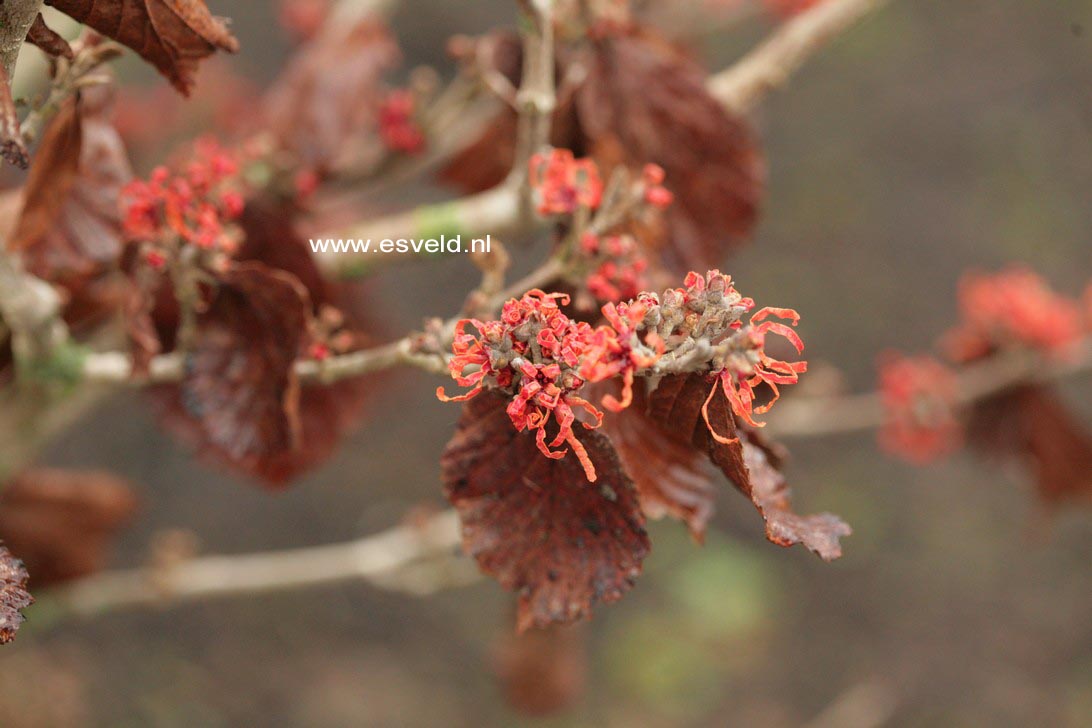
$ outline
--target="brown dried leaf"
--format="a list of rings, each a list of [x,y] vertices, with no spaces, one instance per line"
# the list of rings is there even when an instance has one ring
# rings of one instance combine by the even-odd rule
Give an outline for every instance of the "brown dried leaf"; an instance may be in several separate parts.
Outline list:
[[[1023,458],[1035,473],[1039,496],[1047,505],[1057,505],[1064,502],[1092,499],[1092,437],[1048,388],[1026,385],[980,402],[971,413],[967,429],[969,442],[988,454],[1009,458]]]
[[[0,536],[12,551],[24,561],[33,577],[35,588],[91,575],[103,568],[108,550],[119,531],[130,523],[138,506],[131,484],[108,471],[75,471],[41,468],[23,472],[6,485],[0,494]]]
[[[32,274],[66,288],[70,301],[65,314],[70,323],[86,320],[121,305],[125,293],[105,277],[117,269],[123,249],[119,200],[122,190],[133,175],[122,140],[108,120],[113,102],[113,90],[106,86],[97,86],[83,91],[77,99],[66,103],[44,134],[24,190],[24,205],[9,247],[21,252],[26,267]]]
[[[62,205],[78,178],[83,138],[82,129],[82,115],[77,101],[71,100],[63,106],[44,133],[36,155],[35,165],[28,178],[24,193],[25,200],[18,225],[9,246],[13,250],[25,250],[51,230],[59,216]]]
[[[223,20],[212,16],[203,0],[47,0],[46,4],[54,7],[80,22],[132,49],[154,66],[185,96],[193,86],[199,62],[219,50],[235,53],[238,49],[238,43],[228,30]]]
[[[325,461],[334,453],[343,439],[358,423],[362,412],[375,389],[374,378],[353,377],[328,385],[301,388],[299,404],[300,439],[299,447],[269,455],[260,475],[277,483],[288,482]],[[341,308],[346,302],[346,296],[323,277],[316,265],[308,243],[298,234],[295,222],[296,210],[283,201],[261,198],[249,200],[239,222],[246,236],[237,253],[238,260],[259,262],[269,267],[292,274],[306,288],[316,313],[321,307],[329,305]],[[355,330],[367,324],[350,315],[349,325]]]
[[[477,560],[481,569],[518,594],[518,630],[587,618],[594,604],[616,602],[633,584],[650,547],[636,493],[605,436],[590,430],[579,435],[600,477],[595,484],[589,484],[575,456],[549,460],[538,451],[533,434],[514,430],[506,412],[507,398],[485,392],[466,403],[455,433],[441,459],[446,494],[461,516],[464,548]]]
[[[163,346],[153,318],[155,297],[137,287],[133,287],[123,302],[122,314],[125,324],[125,331],[132,362],[132,375],[137,378],[148,376],[152,359],[162,351]]]
[[[770,448],[754,434],[738,429],[726,398],[719,392],[711,401],[708,409],[709,421],[717,433],[727,438],[738,438],[733,444],[720,443],[712,437],[700,412],[712,385],[702,374],[665,376],[650,398],[651,417],[669,433],[707,454],[712,461],[753,503],[765,520],[767,540],[784,547],[801,543],[828,562],[841,556],[840,537],[851,535],[851,528],[835,515],[825,513],[800,517],[791,510],[790,492]]]
[[[299,212],[292,202],[270,196],[258,196],[249,199],[238,221],[244,237],[235,256],[236,260],[260,262],[271,268],[285,271],[294,275],[307,290],[316,309],[327,304],[333,304],[335,292],[320,271],[308,243],[298,232],[296,222]]]
[[[588,663],[585,632],[580,625],[554,627],[547,629],[530,629],[521,634],[504,633],[495,649],[494,667],[508,702],[515,710],[529,716],[545,716],[560,712],[570,707],[584,691],[587,679]]]
[[[42,15],[39,12],[27,34],[26,41],[36,46],[44,52],[53,57],[63,57],[70,60],[74,59],[74,53],[67,40],[48,27]]]
[[[664,224],[644,226],[631,230],[672,270],[681,275],[693,269],[704,270],[719,265],[727,253],[745,241],[753,230],[764,189],[765,162],[753,131],[745,120],[728,112],[705,90],[706,73],[692,58],[646,29],[617,30],[594,39],[590,58],[579,61],[589,69],[587,79],[575,89],[563,89],[553,121],[550,144],[596,158],[605,177],[617,165],[639,169],[649,162],[661,165],[667,173],[666,186],[674,192],[677,200],[666,212]],[[514,158],[516,115],[511,109],[501,112],[474,142],[457,154],[439,173],[441,179],[470,191],[481,191],[502,182]],[[495,34],[480,42],[491,43],[485,61],[515,85],[520,83],[518,39],[514,35]],[[558,49],[562,67],[570,65],[563,46]]]
[[[720,264],[728,252],[751,236],[764,188],[765,166],[753,132],[744,120],[727,112],[705,89],[706,72],[689,57],[648,31],[633,29],[595,38],[588,77],[575,96],[579,118],[589,152],[608,170],[617,163],[639,168],[646,163],[658,163],[667,172],[666,186],[675,193],[675,202],[666,212],[667,229],[661,253],[668,267],[680,274],[692,269],[703,270]]]
[[[29,606],[35,601],[26,590],[28,575],[21,562],[4,546],[0,545],[0,645],[11,643],[25,618],[19,611]]]
[[[485,127],[477,138],[453,156],[437,173],[440,180],[469,192],[480,192],[500,184],[510,171],[515,159],[515,148],[518,129],[518,117],[514,109],[506,106]],[[503,77],[515,88],[521,83],[522,43],[518,33],[500,29],[476,40],[475,60],[482,68]],[[578,128],[571,88],[561,88],[559,92],[558,103],[551,122],[550,142],[553,146],[572,150],[579,156],[583,156],[583,139]],[[565,48],[559,47],[558,52],[565,61]]]
[[[647,415],[648,398],[642,381],[634,386],[634,399],[630,407],[618,413],[607,412],[601,429],[614,446],[623,465],[635,484],[643,511],[648,518],[658,519],[668,515],[685,522],[695,540],[702,543],[706,526],[714,511],[714,493],[711,468],[707,457],[688,443],[672,437]],[[597,395],[591,400],[599,401],[601,397]]]
[[[200,316],[195,346],[186,356],[186,373],[181,386],[160,388],[165,424],[201,451],[242,472],[278,483],[284,481],[283,458],[300,450],[300,390],[293,366],[304,338],[310,303],[305,289],[293,275],[253,262],[236,263],[223,274],[207,310]]]
[[[374,127],[381,99],[381,78],[401,57],[397,44],[387,28],[381,21],[367,17],[348,27],[327,24],[323,31],[303,48],[270,90],[265,103],[265,114],[270,132],[282,147],[295,154],[302,164],[325,170],[344,152],[348,143],[364,131]]]
[[[25,170],[29,164],[29,156],[24,142],[8,76],[6,69],[0,63],[0,155],[11,164]]]

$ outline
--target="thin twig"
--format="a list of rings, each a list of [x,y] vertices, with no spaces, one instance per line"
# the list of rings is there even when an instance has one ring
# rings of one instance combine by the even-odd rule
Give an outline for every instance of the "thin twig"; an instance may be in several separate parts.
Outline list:
[[[359,580],[385,589],[422,594],[478,579],[477,570],[460,558],[460,532],[457,515],[451,509],[428,518],[423,523],[403,525],[349,542],[320,546],[252,554],[201,557],[165,566],[105,572],[37,596],[42,619],[38,620],[31,610],[31,624],[61,620],[66,617],[88,617],[125,608],[163,606],[212,597],[248,596]],[[413,567],[431,566],[425,577]]]
[[[957,404],[966,407],[1024,383],[1046,383],[1092,374],[1092,337],[1074,346],[1070,355],[1060,360],[1051,360],[1029,351],[1013,351],[964,368],[958,373]],[[769,428],[772,435],[780,438],[815,437],[856,432],[881,427],[885,421],[885,412],[879,391],[862,394],[790,399],[778,405],[770,415]]]
[[[890,0],[826,0],[809,10],[786,22],[765,41],[726,70],[712,76],[708,80],[709,91],[729,109],[738,113],[750,111],[770,91],[783,85],[802,64],[834,37]],[[476,237],[487,233],[501,235],[517,233],[543,221],[522,215],[519,188],[507,183],[493,190],[453,201],[427,205],[368,222],[332,235],[339,238],[380,240],[404,238],[415,239],[437,237],[441,234]],[[397,259],[406,260],[409,256],[358,255],[347,253],[318,253],[320,268],[333,277],[356,277]],[[552,96],[535,93],[533,115],[523,115],[524,126],[532,126],[531,117],[539,119],[535,139],[541,138],[541,120],[551,115],[543,113],[551,104],[544,102]],[[550,79],[551,94],[553,80],[551,68]],[[518,159],[513,174],[520,166]]]
[[[740,113],[748,112],[771,91],[784,85],[809,57],[835,37],[884,4],[889,0],[824,0],[811,9],[786,22],[764,42],[726,70],[711,77],[708,82],[709,91],[730,110]]]
[[[304,383],[326,384],[349,378],[373,373],[401,365],[407,365],[438,374],[447,373],[445,357],[441,354],[416,351],[417,337],[412,335],[383,345],[332,357],[323,361],[301,360],[296,363],[296,373]],[[85,382],[141,385],[181,381],[185,373],[184,358],[179,352],[157,356],[152,359],[148,375],[138,379],[133,378],[131,357],[126,353],[114,351],[88,354],[83,362],[83,378]],[[545,286],[564,272],[564,264],[555,258],[550,258],[529,274],[490,298],[485,309],[496,312],[506,300],[522,295],[525,291]],[[448,339],[459,316],[448,320],[442,328]]]

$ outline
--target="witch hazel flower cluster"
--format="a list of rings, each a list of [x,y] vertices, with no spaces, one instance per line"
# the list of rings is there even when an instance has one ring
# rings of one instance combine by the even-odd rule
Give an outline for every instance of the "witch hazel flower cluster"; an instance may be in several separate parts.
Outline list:
[[[412,89],[395,89],[387,94],[380,105],[378,117],[380,136],[385,146],[391,151],[411,155],[421,152],[426,147],[426,138],[417,119],[417,101]]]
[[[970,361],[990,354],[997,349],[1018,346],[1041,351],[1051,355],[1061,355],[1082,337],[1085,327],[1079,302],[1055,292],[1040,275],[1023,266],[1015,266],[995,274],[968,274],[961,280],[958,295],[961,323],[945,335],[944,344],[950,356],[957,361]]]
[[[581,237],[579,243],[579,253],[588,264],[589,271],[583,280],[588,293],[598,301],[603,302],[625,300],[636,297],[646,286],[648,262],[642,253],[635,238],[627,233],[602,236],[588,230]]]
[[[941,350],[952,365],[963,365],[987,358],[1001,351],[1017,349],[1037,352],[1047,358],[1065,358],[1092,328],[1092,316],[1083,314],[1080,302],[1054,291],[1042,277],[1026,267],[1014,266],[994,274],[973,273],[964,276],[959,285],[958,299],[960,322],[941,337]],[[880,394],[885,413],[885,423],[879,434],[880,445],[888,452],[918,464],[936,460],[959,448],[963,438],[962,424],[959,419],[959,377],[949,365],[931,356],[905,356],[889,352],[880,359],[879,374]]]
[[[597,164],[589,158],[576,159],[571,151],[563,149],[553,149],[548,152],[533,155],[529,162],[529,182],[535,198],[537,211],[541,215],[570,215],[581,209],[596,210],[602,201],[604,187]]]
[[[593,308],[585,303],[591,299],[600,303],[630,299],[646,288],[647,260],[637,240],[631,235],[623,233],[608,234],[620,221],[666,208],[673,203],[674,195],[664,186],[665,172],[659,165],[647,164],[635,179],[622,187],[628,192],[613,196],[610,204],[604,200],[605,189],[598,167],[592,159],[577,159],[569,150],[553,149],[549,153],[533,155],[529,167],[529,182],[539,214],[569,216],[572,224],[570,235],[570,280],[583,288],[577,298],[577,305],[582,308]]]
[[[123,191],[124,209],[123,232],[129,240],[143,244],[142,251],[145,261],[154,269],[161,269],[186,249],[215,258],[232,255],[238,245],[239,234],[232,222],[243,212],[245,187],[240,175],[240,159],[237,153],[221,146],[213,139],[202,139],[195,143],[192,157],[178,172],[164,166],[156,167],[147,180],[134,180]]]
[[[958,382],[955,372],[938,360],[928,355],[906,356],[889,351],[881,359],[879,391],[885,412],[885,422],[878,434],[879,443],[884,450],[914,463],[922,464],[934,461],[955,451],[962,443],[963,435],[962,426],[957,416]]]
[[[577,412],[583,412],[588,418],[579,424],[588,429],[599,427],[604,413],[580,394],[586,384],[613,379],[622,381],[621,397],[605,396],[598,405],[616,412],[630,406],[635,376],[701,372],[711,376],[711,389],[702,411],[709,425],[707,407],[719,390],[723,392],[736,415],[753,426],[763,425],[752,418],[767,411],[777,398],[779,385],[796,383],[807,362],[777,360],[765,350],[770,334],[784,336],[799,353],[804,344],[789,325],[767,319],[782,318],[794,325],[800,318],[792,309],[765,308],[753,313],[746,325],[742,318],[754,308],[754,301],[737,293],[729,276],[713,270],[703,275],[690,272],[681,288],[669,289],[660,294],[644,292],[628,301],[603,305],[604,324],[596,326],[570,318],[562,308],[570,302],[567,295],[533,290],[504,304],[500,320],[463,319],[456,324],[449,369],[455,382],[470,390],[450,398],[441,386],[436,393],[442,401],[463,401],[491,388],[512,396],[506,412],[517,431],[535,431],[539,450],[549,458],[563,458],[569,445],[583,466],[589,481],[595,481],[595,469],[576,434]],[[756,389],[764,383],[772,390],[772,399],[756,407]],[[709,427],[713,436],[724,443],[734,441]]]

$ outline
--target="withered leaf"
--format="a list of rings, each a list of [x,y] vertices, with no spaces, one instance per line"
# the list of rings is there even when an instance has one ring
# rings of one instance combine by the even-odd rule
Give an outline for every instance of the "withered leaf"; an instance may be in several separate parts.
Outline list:
[[[1049,389],[1038,386],[1022,386],[979,402],[971,412],[967,427],[968,441],[983,452],[1000,457],[1025,459],[1035,475],[1040,498],[1049,506],[1065,502],[1092,499],[1092,437]]]
[[[489,120],[476,139],[456,153],[438,172],[438,177],[445,182],[470,192],[480,192],[500,184],[510,172],[515,159],[515,148],[518,129],[518,116],[514,109],[506,105],[496,116]],[[473,53],[474,63],[482,69],[502,77],[516,89],[520,83],[523,58],[521,39],[516,32],[508,30],[496,30],[475,40]],[[574,126],[576,122],[571,90],[559,89],[557,108],[553,115],[550,132],[550,143],[556,147],[570,149],[580,155],[581,138]],[[563,54],[565,49],[559,46],[558,53]]]
[[[154,66],[182,93],[187,95],[193,85],[199,62],[217,51],[237,52],[239,45],[223,21],[211,14],[203,0],[47,0],[46,4],[54,7],[80,22],[132,49]]]
[[[298,232],[296,220],[300,212],[291,201],[264,195],[258,195],[248,200],[238,221],[244,236],[234,257],[241,261],[256,261],[275,269],[293,274],[307,290],[315,307],[334,303],[334,292],[331,285],[319,270],[309,244]]]
[[[544,716],[557,713],[571,706],[580,696],[586,687],[588,664],[585,630],[582,625],[568,625],[541,629],[530,629],[521,634],[506,632],[495,649],[494,666],[508,703],[517,711],[529,716]]]
[[[25,170],[29,164],[29,159],[26,147],[24,142],[8,76],[6,69],[0,63],[0,155],[10,163]]]
[[[276,482],[287,482],[325,461],[334,453],[344,437],[356,426],[363,410],[375,389],[374,378],[353,377],[328,385],[303,388],[300,397],[300,447],[272,456],[265,474]],[[308,243],[298,232],[295,219],[297,210],[283,201],[258,197],[249,201],[239,222],[246,236],[236,256],[241,260],[253,260],[294,275],[307,290],[316,313],[321,307],[329,305],[343,310],[348,298],[344,292],[326,280],[318,269]],[[360,316],[348,315],[348,325],[357,331],[371,323],[360,320]]]
[[[305,289],[293,275],[255,262],[235,263],[222,275],[206,311],[200,315],[194,348],[186,353],[185,376],[180,386],[159,389],[165,424],[204,453],[246,474],[262,477],[273,482],[282,482],[281,457],[300,448],[300,387],[293,368],[304,337],[310,303]]]
[[[710,464],[704,453],[669,434],[647,415],[648,399],[643,381],[634,386],[634,399],[629,408],[617,413],[607,412],[601,430],[610,439],[623,465],[635,484],[643,511],[650,518],[657,519],[669,515],[686,523],[694,539],[699,542],[703,541],[706,525],[714,511],[714,489]],[[600,396],[591,399],[599,402]]]
[[[603,35],[595,40],[587,80],[577,91],[576,103],[588,150],[606,169],[616,164],[639,168],[649,162],[664,167],[667,187],[675,193],[675,202],[666,212],[666,237],[660,241],[663,260],[677,274],[716,267],[731,249],[747,239],[753,230],[764,189],[765,164],[752,130],[744,120],[729,113],[705,90],[706,73],[695,61],[652,33],[636,28]]]
[[[63,106],[44,134],[24,190],[24,205],[8,247],[21,252],[26,267],[32,274],[63,287],[71,298],[65,314],[70,323],[77,323],[120,305],[124,292],[106,276],[117,269],[122,252],[120,194],[133,175],[124,146],[108,118],[113,102],[113,90],[105,85],[87,89]]]
[[[766,522],[766,537],[774,543],[785,547],[801,543],[825,560],[832,560],[841,556],[840,537],[851,535],[851,528],[836,516],[827,513],[805,516],[798,515],[791,510],[790,493],[784,478],[771,461],[771,451],[757,436],[738,428],[726,398],[719,391],[708,407],[709,421],[717,433],[728,439],[737,438],[732,444],[721,443],[712,437],[700,411],[713,384],[702,374],[666,376],[651,394],[650,415],[668,432],[705,453],[742,493],[749,497]]]
[[[570,622],[589,616],[593,604],[617,601],[633,584],[650,547],[636,493],[605,436],[592,430],[579,433],[600,478],[590,485],[578,460],[573,455],[549,460],[538,451],[533,433],[515,431],[505,410],[507,398],[494,393],[483,393],[466,403],[455,434],[447,446],[441,460],[445,492],[461,517],[464,549],[476,559],[481,569],[518,594],[518,630]]]
[[[303,165],[327,170],[346,149],[348,143],[375,125],[380,104],[382,75],[399,61],[401,54],[394,39],[385,25],[375,18],[366,17],[347,27],[329,24],[301,50],[269,91],[265,105],[265,115],[269,131],[283,148],[295,154]]]
[[[137,503],[131,485],[125,480],[109,472],[97,471],[75,471],[47,468],[39,468],[23,472],[5,485],[0,495],[0,536],[8,546],[28,567],[36,587],[67,581],[95,573],[104,566],[108,550],[119,531],[131,522]]]
[[[48,27],[42,15],[39,12],[27,34],[26,41],[36,46],[44,52],[53,57],[63,57],[70,60],[74,58],[74,53],[67,40]]]
[[[20,561],[5,547],[0,544],[0,644],[8,644],[13,640],[24,619],[20,611],[33,603],[33,599],[27,591],[28,574]]]

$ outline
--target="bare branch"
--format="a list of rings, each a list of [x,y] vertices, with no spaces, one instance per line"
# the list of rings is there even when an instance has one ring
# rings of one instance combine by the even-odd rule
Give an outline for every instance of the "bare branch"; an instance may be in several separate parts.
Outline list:
[[[830,40],[872,11],[881,7],[889,0],[827,0],[786,22],[765,41],[731,67],[708,78],[708,88],[728,109],[740,113],[748,112],[770,91],[783,85],[800,66]],[[535,217],[521,215],[519,188],[507,183],[493,190],[454,201],[429,205],[368,222],[351,229],[336,232],[330,237],[380,240],[385,239],[435,237],[440,234],[478,236],[488,233],[498,235],[516,233],[539,222]],[[319,253],[318,262],[323,271],[334,277],[356,277],[397,258],[405,260],[407,256],[356,255],[349,253]],[[529,139],[542,139],[543,125],[548,129],[552,95],[553,76],[551,68],[548,93],[541,93],[545,86],[526,97],[536,100],[531,113],[523,115],[521,127]],[[542,58],[534,73],[547,63]],[[518,159],[513,175],[521,164]]]
[[[1060,361],[1049,360],[1031,351],[1013,351],[964,368],[959,372],[957,388],[959,405],[968,406],[1023,383],[1045,383],[1092,374],[1092,337],[1077,345],[1072,356]],[[781,403],[770,418],[769,429],[774,436],[783,438],[802,437],[818,437],[874,429],[883,426],[885,414],[880,394],[875,392],[861,394],[814,398],[794,398]]]
[[[885,4],[889,0],[824,0],[809,10],[786,22],[764,42],[728,69],[710,77],[708,84],[710,92],[730,110],[741,114],[749,111],[771,91],[784,85],[793,73],[799,69],[807,59],[833,38],[855,24],[862,18]]]
[[[44,0],[4,0],[0,5],[0,62],[9,78],[13,77],[16,63],[20,50],[32,25],[37,18]]]
[[[445,354],[417,351],[417,336],[411,335],[384,345],[336,356],[323,361],[301,360],[296,363],[296,373],[305,383],[326,384],[353,377],[360,376],[402,365],[408,365],[438,374],[447,374]],[[180,381],[184,374],[184,360],[182,354],[174,353],[157,356],[152,359],[148,376],[141,379],[133,379],[131,357],[125,352],[104,352],[88,354],[83,364],[84,381],[98,383],[129,383],[137,385]],[[562,273],[565,267],[558,259],[550,258],[531,273],[490,298],[485,308],[494,313],[509,298],[518,297],[528,290],[545,285]],[[442,328],[445,342],[449,340],[458,316],[446,321]]]
[[[164,566],[101,573],[39,596],[45,618],[87,617],[115,610],[145,606],[163,606],[188,601],[218,597],[246,596],[360,580],[384,589],[423,594],[478,579],[474,564],[459,557],[460,530],[456,513],[448,509],[418,524],[403,525],[346,543],[253,554],[203,557]]]

